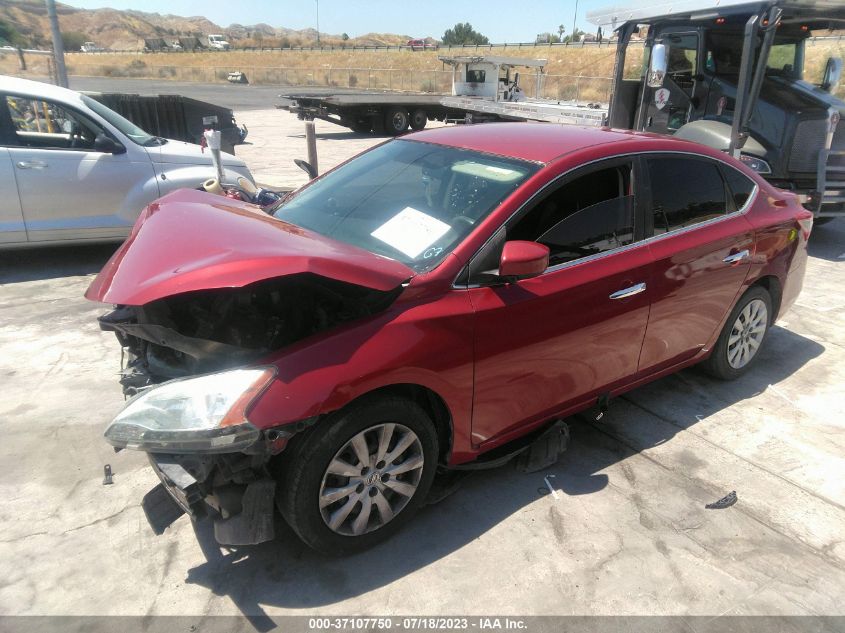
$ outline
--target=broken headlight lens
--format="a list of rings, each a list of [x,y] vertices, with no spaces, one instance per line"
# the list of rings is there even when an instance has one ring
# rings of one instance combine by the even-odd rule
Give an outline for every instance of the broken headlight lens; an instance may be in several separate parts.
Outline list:
[[[155,452],[236,452],[252,444],[258,439],[260,432],[246,420],[246,409],[276,375],[272,368],[234,370],[169,382],[144,392],[130,400],[105,431],[105,439],[116,447]]]

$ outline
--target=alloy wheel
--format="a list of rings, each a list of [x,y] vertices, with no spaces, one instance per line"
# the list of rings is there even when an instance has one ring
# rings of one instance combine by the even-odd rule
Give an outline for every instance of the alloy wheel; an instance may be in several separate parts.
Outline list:
[[[319,491],[319,508],[325,524],[334,532],[348,536],[358,536],[379,529],[401,512],[415,494],[423,472],[424,460],[422,445],[418,437],[411,429],[396,423],[385,423],[370,427],[352,437],[335,455],[325,471]]]
[[[758,351],[765,335],[768,323],[768,314],[765,302],[759,299],[752,299],[739,314],[734,323],[728,339],[727,350],[727,357],[729,365],[735,369],[741,369],[751,361]]]

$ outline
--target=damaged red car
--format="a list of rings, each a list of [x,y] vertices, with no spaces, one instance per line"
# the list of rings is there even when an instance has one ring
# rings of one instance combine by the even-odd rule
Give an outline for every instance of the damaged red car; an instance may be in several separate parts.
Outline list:
[[[221,544],[248,544],[271,539],[276,508],[305,543],[324,552],[344,552],[372,545],[398,530],[428,498],[435,475],[500,464],[515,456],[525,471],[548,466],[566,446],[565,416],[598,406],[643,383],[698,363],[717,378],[734,379],[753,366],[770,325],[794,302],[802,286],[812,217],[793,194],[777,189],[727,155],[686,141],[635,133],[544,124],[508,123],[433,129],[389,141],[334,169],[268,210],[192,189],[173,192],[144,209],[130,236],[91,284],[86,297],[116,306],[99,320],[102,328],[115,333],[128,358],[119,379],[129,400],[104,433],[112,446],[146,452],[169,497],[194,518],[210,517]]]

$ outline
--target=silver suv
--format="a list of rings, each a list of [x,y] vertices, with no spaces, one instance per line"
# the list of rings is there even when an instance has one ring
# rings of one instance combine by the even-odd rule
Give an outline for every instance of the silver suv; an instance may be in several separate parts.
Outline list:
[[[214,175],[210,154],[198,145],[155,137],[93,99],[74,91],[39,82],[0,76],[0,248],[42,245],[54,243],[121,240],[128,234],[140,211],[153,200],[173,190],[184,187],[196,188]],[[245,163],[231,154],[222,154],[226,182],[235,182],[239,175],[254,181]]]

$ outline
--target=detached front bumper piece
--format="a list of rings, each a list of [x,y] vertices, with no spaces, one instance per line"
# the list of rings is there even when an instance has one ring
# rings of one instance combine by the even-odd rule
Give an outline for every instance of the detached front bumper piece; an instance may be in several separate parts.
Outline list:
[[[246,483],[240,483],[224,477],[214,458],[201,458],[151,453],[148,458],[161,483],[145,495],[142,505],[148,521],[156,534],[160,534],[183,514],[188,514],[194,522],[209,516],[214,522],[215,539],[222,545],[247,545],[259,543],[274,539],[274,511],[275,481],[268,477],[254,476]],[[191,471],[197,474],[203,481],[198,479]],[[191,462],[186,469],[186,462]]]

